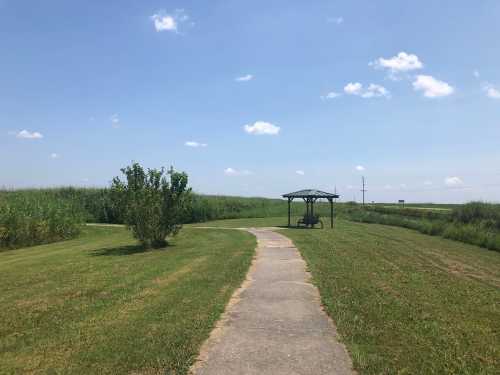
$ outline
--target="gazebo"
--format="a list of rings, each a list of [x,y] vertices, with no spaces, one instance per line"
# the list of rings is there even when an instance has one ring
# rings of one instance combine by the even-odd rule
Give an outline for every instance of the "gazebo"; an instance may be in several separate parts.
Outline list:
[[[314,189],[306,189],[282,195],[283,197],[288,199],[288,227],[290,227],[291,213],[291,202],[296,198],[302,198],[306,204],[306,217],[314,217],[314,204],[317,199],[327,199],[330,203],[331,228],[333,228],[333,199],[339,198],[340,195],[321,191]],[[310,224],[312,228],[315,224]],[[307,222],[306,225],[310,225]]]

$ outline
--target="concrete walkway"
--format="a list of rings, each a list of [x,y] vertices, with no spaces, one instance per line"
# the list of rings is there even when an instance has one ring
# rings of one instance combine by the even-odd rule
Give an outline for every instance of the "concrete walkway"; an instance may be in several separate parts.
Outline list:
[[[353,374],[350,358],[343,345],[338,342],[334,325],[321,308],[319,294],[316,287],[310,283],[305,263],[291,241],[284,236],[267,229],[250,229],[258,240],[256,257],[245,282],[232,298],[223,316],[202,348],[199,358],[191,370],[195,375],[254,374],[264,375],[299,374]]]

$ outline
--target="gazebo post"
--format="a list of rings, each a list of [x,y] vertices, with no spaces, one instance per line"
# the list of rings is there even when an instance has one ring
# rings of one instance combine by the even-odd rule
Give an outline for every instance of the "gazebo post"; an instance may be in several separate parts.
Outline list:
[[[333,201],[330,197],[329,200],[331,208],[330,212],[331,214],[331,228],[333,228]]]
[[[314,215],[314,198],[310,198],[311,204],[311,212],[310,216],[311,220],[310,219],[311,223],[311,228],[314,228],[314,224],[312,222],[312,218]]]
[[[306,217],[310,216],[309,215],[309,202],[308,198],[303,198],[304,202],[305,200],[306,206]]]
[[[294,199],[289,197],[288,200],[288,227],[290,227],[291,223],[291,200]]]

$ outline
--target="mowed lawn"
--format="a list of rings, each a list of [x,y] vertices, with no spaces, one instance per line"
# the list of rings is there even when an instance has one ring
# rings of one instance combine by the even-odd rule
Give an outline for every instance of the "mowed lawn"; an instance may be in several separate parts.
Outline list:
[[[233,219],[217,220],[209,221],[201,223],[189,224],[186,226],[191,227],[207,227],[230,228],[240,228],[263,227],[287,227],[287,217],[264,217],[262,218],[247,218]],[[296,223],[299,217],[292,217],[291,220],[292,223]]]
[[[0,253],[0,373],[98,374],[185,374],[234,290],[241,284],[250,265],[256,243],[254,237],[245,232],[184,228],[168,248],[142,252],[126,230],[120,227],[87,227],[80,239]]]
[[[314,282],[319,288],[326,311],[332,316],[344,341],[352,356],[356,369],[363,374],[498,374],[500,370],[500,253],[453,241],[425,235],[403,228],[338,221],[335,230],[281,230],[284,234],[292,239],[308,263]]]

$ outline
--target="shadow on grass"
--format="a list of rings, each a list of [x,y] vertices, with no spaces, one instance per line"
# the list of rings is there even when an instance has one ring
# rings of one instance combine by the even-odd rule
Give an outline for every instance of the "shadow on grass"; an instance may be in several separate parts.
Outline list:
[[[129,245],[114,247],[104,248],[98,249],[92,252],[91,256],[118,256],[131,255],[149,252],[165,251],[169,248],[176,247],[172,243],[165,247],[159,248],[146,248],[139,244],[136,245]]]
[[[293,226],[293,225],[289,227],[286,225],[278,225],[277,228],[287,229],[294,230],[316,230],[331,229],[328,225],[328,227],[321,228],[320,226],[315,226],[314,228],[302,226]]]

